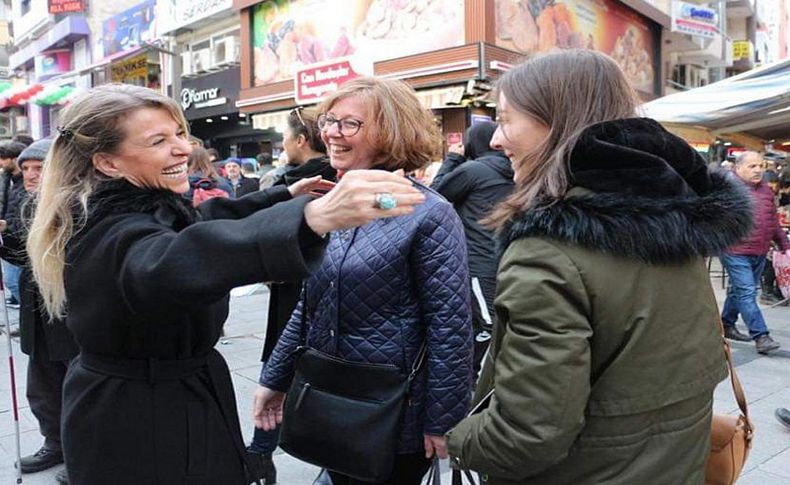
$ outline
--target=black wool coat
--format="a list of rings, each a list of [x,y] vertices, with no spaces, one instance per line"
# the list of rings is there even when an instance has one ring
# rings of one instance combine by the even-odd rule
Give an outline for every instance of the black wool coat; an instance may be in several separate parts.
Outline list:
[[[140,189],[122,181],[105,182],[90,200],[87,224],[67,246],[65,279],[68,307],[67,322],[82,350],[67,374],[64,386],[63,443],[70,483],[77,485],[133,485],[208,484],[241,485],[250,481],[243,462],[244,451],[229,370],[215,347],[228,312],[230,289],[263,280],[285,280],[304,277],[319,263],[326,243],[305,225],[302,211],[309,198],[292,199],[286,188],[274,188],[236,200],[215,198],[194,210],[186,199],[168,191]]]

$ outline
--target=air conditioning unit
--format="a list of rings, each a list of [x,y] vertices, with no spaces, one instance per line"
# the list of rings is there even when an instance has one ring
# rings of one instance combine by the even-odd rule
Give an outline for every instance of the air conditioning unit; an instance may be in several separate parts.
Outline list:
[[[216,67],[238,63],[240,56],[238,39],[235,37],[226,37],[214,44],[213,53],[213,66]]]
[[[193,74],[192,65],[192,52],[181,52],[182,72],[182,76],[189,76]]]
[[[192,74],[207,71],[211,66],[211,54],[210,49],[206,48],[192,52],[191,65],[191,70]]]

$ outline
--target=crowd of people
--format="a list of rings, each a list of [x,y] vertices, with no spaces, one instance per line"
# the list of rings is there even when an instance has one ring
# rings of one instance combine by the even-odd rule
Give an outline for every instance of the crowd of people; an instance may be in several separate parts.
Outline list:
[[[66,463],[57,481],[79,485],[162,483],[273,484],[278,480],[273,455],[295,409],[330,389],[303,387],[297,396],[290,391],[308,349],[333,361],[369,369],[391,368],[406,377],[402,410],[391,438],[389,478],[370,480],[341,462],[322,462],[316,485],[419,485],[435,460],[449,458],[454,468],[475,471],[487,484],[590,483],[703,483],[709,448],[714,387],[727,376],[719,321],[728,339],[753,341],[760,354],[777,350],[758,305],[758,288],[771,246],[790,255],[790,245],[776,215],[783,187],[772,193],[762,154],[746,151],[735,160],[733,171],[713,170],[693,148],[652,120],[639,117],[639,100],[615,61],[595,51],[571,50],[533,57],[504,74],[497,84],[497,123],[473,123],[461,144],[451,145],[430,185],[413,177],[443,153],[437,126],[410,86],[399,81],[365,76],[346,82],[314,108],[291,110],[283,137],[284,163],[275,169],[267,152],[254,164],[232,157],[220,162],[218,153],[192,136],[178,102],[146,88],[116,84],[101,85],[74,99],[61,115],[55,136],[42,140],[20,139],[0,143],[0,255],[9,305],[20,305],[20,346],[29,357],[27,395],[45,442],[18,464],[24,474]],[[231,288],[266,282],[270,296],[259,384],[252,400],[255,429],[251,443],[244,444],[229,369],[216,347],[228,314]],[[713,295],[706,259],[720,257],[731,285],[721,313]],[[380,460],[374,447],[313,431],[312,439],[329,449],[358,447],[359,460]],[[324,419],[353,421],[351,416],[329,413]],[[750,335],[735,328],[740,315]]]

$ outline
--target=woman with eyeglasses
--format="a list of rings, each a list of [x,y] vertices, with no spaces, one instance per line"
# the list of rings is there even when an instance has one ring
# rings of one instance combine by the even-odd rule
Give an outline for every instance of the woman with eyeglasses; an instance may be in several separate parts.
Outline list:
[[[336,178],[336,170],[332,167],[326,154],[326,147],[321,137],[321,131],[317,125],[315,112],[298,107],[290,112],[287,121],[287,125],[283,135],[283,148],[293,168],[275,179],[272,187],[288,186],[305,179],[320,176],[325,180],[334,182]],[[266,362],[273,350],[299,299],[303,282],[299,280],[284,282],[272,282],[268,284],[270,291],[266,332],[262,357],[262,362]],[[272,454],[277,447],[279,439],[279,430],[266,431],[256,428],[249,449],[258,455],[262,470],[261,478],[267,483],[276,483],[276,469],[272,460]]]
[[[409,402],[401,422],[393,475],[384,484],[417,485],[429,467],[432,456],[447,457],[443,434],[464,417],[471,391],[472,349],[470,295],[465,240],[462,225],[451,205],[431,189],[416,185],[426,196],[426,202],[411,215],[391,219],[387,224],[371,223],[356,229],[333,232],[321,268],[306,281],[305,292],[262,372],[254,406],[256,426],[272,430],[281,419],[283,399],[294,373],[294,351],[298,344],[303,312],[305,316],[307,345],[328,354],[357,362],[396,365],[407,375],[424,342],[428,356],[410,390]],[[413,90],[399,81],[367,78],[350,81],[321,104],[318,122],[332,164],[341,180],[360,169],[403,170],[410,172],[432,161],[440,140],[430,113],[422,107]],[[334,485],[367,484],[337,472],[328,466]],[[377,194],[377,206],[388,210],[398,205],[387,193]]]

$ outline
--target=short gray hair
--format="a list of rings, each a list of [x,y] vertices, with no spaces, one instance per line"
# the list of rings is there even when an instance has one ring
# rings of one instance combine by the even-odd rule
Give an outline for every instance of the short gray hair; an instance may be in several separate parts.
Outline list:
[[[753,156],[757,156],[763,159],[763,155],[757,151],[747,150],[736,155],[735,160],[735,165],[741,165],[745,161],[747,157]]]

